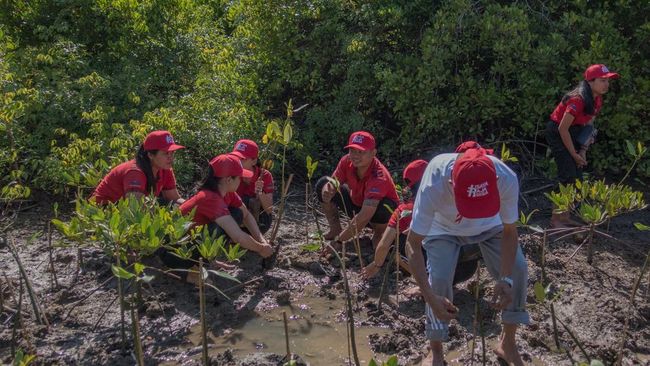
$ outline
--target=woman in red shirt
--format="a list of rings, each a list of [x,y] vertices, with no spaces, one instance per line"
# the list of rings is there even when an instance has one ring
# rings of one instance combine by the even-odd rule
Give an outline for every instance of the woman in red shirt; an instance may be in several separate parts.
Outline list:
[[[236,192],[242,178],[252,178],[253,172],[244,169],[239,158],[230,154],[221,154],[210,161],[207,175],[201,186],[199,192],[180,205],[180,209],[183,214],[188,214],[195,209],[193,221],[197,225],[207,225],[212,232],[216,232],[217,236],[226,235],[233,242],[238,243],[244,248],[257,253],[265,258],[271,256],[274,251],[273,247],[265,240],[254,219]],[[239,227],[242,222],[251,234],[245,232]]]
[[[133,195],[137,197],[152,194],[166,202],[171,202],[180,204],[184,201],[177,190],[175,177],[172,168],[174,157],[174,152],[185,147],[175,143],[172,135],[167,131],[154,131],[149,133],[138,149],[135,159],[121,164],[112,169],[102,180],[90,198],[101,204],[113,203],[128,195]]]
[[[245,205],[254,216],[262,233],[266,233],[272,225],[272,217],[274,184],[272,174],[267,170],[262,168],[259,162],[259,149],[257,144],[253,140],[242,139],[236,143],[231,154],[240,158],[244,168],[253,172],[252,178],[242,178],[237,193],[241,198]]]
[[[595,136],[594,119],[601,109],[603,101],[602,97],[609,89],[609,79],[615,79],[619,77],[618,73],[610,72],[606,66],[601,64],[588,66],[584,73],[584,78],[576,88],[566,94],[550,116],[550,120],[547,124],[546,137],[557,165],[559,182],[563,184],[571,184],[582,178],[582,170],[587,164],[586,153]],[[568,223],[569,217],[565,214],[561,217],[555,214],[551,222],[557,224],[561,221]]]

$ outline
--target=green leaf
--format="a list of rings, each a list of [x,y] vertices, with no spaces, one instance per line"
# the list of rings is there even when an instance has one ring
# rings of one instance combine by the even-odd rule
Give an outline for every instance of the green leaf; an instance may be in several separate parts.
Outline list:
[[[545,301],[546,293],[545,289],[543,285],[540,281],[536,281],[534,285],[534,291],[536,300],[538,303],[542,303]]]
[[[631,156],[636,156],[636,150],[634,144],[630,141],[629,140],[625,140],[627,151]]]
[[[285,145],[288,145],[291,140],[293,135],[293,131],[290,123],[287,123],[284,128],[283,139]]]
[[[140,263],[135,263],[134,266],[134,268],[136,275],[140,275],[144,270],[146,267],[146,266]]]
[[[591,366],[604,366],[603,362],[602,362],[599,360],[591,360],[590,364],[588,365]]]
[[[235,282],[240,283],[240,280],[225,272],[213,270],[208,270],[208,272],[216,275],[223,278],[231,280]]]
[[[377,362],[373,359],[371,359],[368,364],[368,366],[378,366]]]
[[[312,243],[310,244],[306,244],[301,246],[301,249],[307,252],[315,252],[321,249],[321,245],[318,243]]]
[[[386,362],[386,366],[398,366],[398,359],[396,355],[392,355]]]
[[[123,268],[115,265],[111,265],[111,268],[114,275],[119,278],[128,280],[136,276],[132,273],[127,271]]]
[[[637,229],[641,231],[646,231],[650,230],[650,226],[648,226],[638,222],[637,222],[633,224],[636,228]]]

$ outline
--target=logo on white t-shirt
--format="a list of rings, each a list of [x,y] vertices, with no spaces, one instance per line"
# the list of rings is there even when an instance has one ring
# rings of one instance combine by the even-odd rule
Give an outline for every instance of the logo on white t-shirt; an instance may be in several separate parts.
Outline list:
[[[361,135],[355,135],[352,140],[352,143],[359,144],[363,143],[363,136]]]
[[[488,195],[488,183],[487,181],[476,185],[470,185],[467,190],[468,197],[471,198],[479,198]]]

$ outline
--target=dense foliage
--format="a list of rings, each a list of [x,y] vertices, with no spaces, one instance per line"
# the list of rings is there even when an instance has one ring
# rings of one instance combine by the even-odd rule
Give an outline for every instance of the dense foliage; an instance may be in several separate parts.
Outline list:
[[[179,181],[187,188],[200,174],[208,158],[231,147],[239,137],[251,137],[260,141],[269,120],[284,117],[289,98],[295,107],[309,104],[294,115],[296,140],[304,147],[292,150],[294,162],[310,154],[331,168],[349,132],[363,127],[377,135],[383,159],[397,161],[416,156],[436,145],[452,144],[471,136],[485,142],[543,140],[544,122],[563,93],[577,83],[584,68],[591,63],[605,63],[623,76],[612,84],[597,124],[601,133],[588,161],[600,173],[626,168],[625,140],[650,141],[646,97],[650,94],[648,2],[625,0],[605,2],[575,1],[446,1],[234,0],[60,0],[0,1],[0,94],[0,186],[45,188],[61,192],[66,184],[91,187],[112,166],[133,156],[135,147],[151,129],[168,128],[188,149],[176,155]],[[641,175],[650,176],[650,165],[646,160],[637,167]]]

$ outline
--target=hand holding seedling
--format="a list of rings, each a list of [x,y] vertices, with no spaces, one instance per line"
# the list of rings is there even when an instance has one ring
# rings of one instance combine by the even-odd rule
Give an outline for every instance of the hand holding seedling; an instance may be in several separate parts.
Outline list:
[[[256,196],[261,196],[264,183],[261,175],[260,173],[260,176],[256,182],[255,183],[255,192]]]
[[[494,287],[494,294],[492,298],[491,304],[494,309],[499,310],[503,310],[511,303],[513,298],[512,294],[512,290],[511,286],[507,283],[502,281],[498,281]]]
[[[274,251],[274,249],[271,245],[267,243],[264,243],[260,245],[262,246],[258,252],[263,258],[267,258],[273,255]]]
[[[442,296],[434,295],[433,299],[427,301],[428,305],[431,307],[432,311],[436,318],[442,321],[449,321],[457,316],[458,308],[447,298]]]
[[[324,185],[322,192],[322,196],[323,200],[325,203],[329,203],[334,197],[336,193],[337,193],[335,187],[330,183],[328,183]]]

